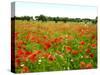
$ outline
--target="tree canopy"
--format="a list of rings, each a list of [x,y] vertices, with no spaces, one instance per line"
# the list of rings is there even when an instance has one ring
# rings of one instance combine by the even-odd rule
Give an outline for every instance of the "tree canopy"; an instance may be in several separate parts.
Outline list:
[[[30,21],[30,20],[35,21],[33,20],[38,21],[46,22],[49,21],[54,21],[56,23],[60,21],[65,22],[63,23],[70,22],[86,22],[84,23],[90,22],[94,24],[98,23],[97,22],[98,17],[94,18],[96,19],[83,18],[84,19],[79,18],[75,18],[61,17],[57,17],[59,16],[55,17],[47,16],[40,14],[42,15],[37,16],[36,15],[34,19],[33,16],[23,16],[19,17],[15,16],[15,17],[11,19],[21,20],[25,20]]]

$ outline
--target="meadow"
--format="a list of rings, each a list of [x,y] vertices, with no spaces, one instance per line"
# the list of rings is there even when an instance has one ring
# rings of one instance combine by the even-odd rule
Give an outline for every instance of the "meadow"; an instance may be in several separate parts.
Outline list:
[[[40,22],[34,21],[28,21],[16,20],[15,23],[15,34],[14,32],[15,38],[15,69],[17,73],[36,72],[56,71],[69,70],[88,69],[97,68],[97,31],[96,27],[97,28],[96,24],[87,23],[89,24],[74,22],[65,22],[67,23],[60,22],[56,23],[51,21],[47,22],[38,21]]]

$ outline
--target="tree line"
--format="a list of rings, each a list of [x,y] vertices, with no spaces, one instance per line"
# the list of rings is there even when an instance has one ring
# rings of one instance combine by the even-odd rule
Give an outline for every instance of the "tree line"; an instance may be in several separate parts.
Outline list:
[[[56,23],[60,21],[65,22],[63,23],[70,22],[86,22],[84,23],[90,22],[94,24],[98,23],[97,22],[98,17],[97,17],[94,19],[85,18],[83,19],[79,18],[75,18],[61,17],[57,17],[59,16],[55,17],[48,16],[42,15],[38,15],[40,16],[35,16],[35,18],[32,17],[34,16],[24,16],[18,17],[16,16],[11,19],[21,20],[25,20],[30,21],[30,20],[35,21],[43,21],[41,22],[54,21]]]

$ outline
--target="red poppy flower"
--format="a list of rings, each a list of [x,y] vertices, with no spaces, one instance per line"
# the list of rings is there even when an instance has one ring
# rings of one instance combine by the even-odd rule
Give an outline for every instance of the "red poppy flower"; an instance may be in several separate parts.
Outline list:
[[[60,37],[56,38],[50,41],[53,43],[61,43],[63,39],[63,37]]]
[[[90,57],[93,58],[94,56],[93,52],[92,54],[91,52]]]
[[[83,45],[81,45],[77,48],[82,49],[83,47]]]
[[[32,54],[28,56],[29,60],[33,63],[37,60],[37,55],[41,53],[41,52],[42,51],[38,50],[32,53]]]
[[[16,54],[15,58],[19,58],[21,56],[17,55]]]
[[[35,42],[40,44],[41,42],[40,38],[36,38]]]
[[[32,54],[32,52],[26,51],[25,52],[26,57],[27,56],[31,54]]]
[[[46,39],[49,37],[46,35],[44,35],[43,38]]]
[[[92,44],[92,46],[91,44],[92,48],[96,48],[96,44]]]
[[[23,56],[24,54],[24,50],[19,49],[18,51],[17,49],[17,55],[19,56]]]
[[[50,48],[51,46],[51,42],[43,42],[44,49],[46,50]]]
[[[15,66],[18,67],[19,67],[21,62],[20,59],[16,59],[15,62]]]
[[[33,42],[34,42],[36,38],[33,36],[31,38],[32,43]]]
[[[82,61],[81,63],[80,61],[80,68],[83,69],[85,68],[86,63]]]
[[[36,55],[37,54],[32,53],[34,54],[32,54],[27,58],[33,63],[37,60]]]
[[[22,69],[22,73],[24,73],[29,72],[29,68],[26,66],[25,65]]]
[[[91,52],[90,49],[87,49],[86,52],[88,54]]]
[[[95,39],[97,37],[94,35],[92,35],[92,39]]]
[[[85,33],[85,31],[81,30],[80,34],[79,35],[79,36],[83,36]]]
[[[73,49],[69,46],[65,46],[65,48],[67,52],[71,52],[72,50]]]
[[[51,55],[49,55],[48,58],[50,61],[54,61],[55,59],[55,57]]]
[[[20,48],[21,48],[21,46],[25,43],[21,40],[17,43],[17,47]]]
[[[89,64],[86,64],[85,68],[86,66],[86,69],[90,69],[94,67],[93,66],[91,63],[87,63]]]
[[[86,43],[83,41],[81,41],[80,44],[83,45]]]
[[[79,52],[76,50],[72,50],[71,54],[72,52],[72,55],[77,55]]]
[[[54,61],[55,59],[55,57],[49,53],[44,54],[43,56],[51,61]]]
[[[25,52],[25,53],[23,57],[23,61],[27,61],[28,57],[29,56],[33,53],[32,52],[26,51]]]
[[[20,40],[18,43],[18,44],[22,44],[20,45],[25,44],[24,41]]]

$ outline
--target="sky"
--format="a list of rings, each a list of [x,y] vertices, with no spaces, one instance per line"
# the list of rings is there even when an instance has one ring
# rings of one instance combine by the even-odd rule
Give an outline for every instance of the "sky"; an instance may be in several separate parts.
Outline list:
[[[15,5],[15,16],[34,16],[32,17],[39,16],[41,14],[48,16],[57,17],[57,16],[62,17],[77,18],[87,18],[94,19],[97,15],[97,7],[93,6],[89,6],[77,5],[64,4],[60,4],[46,3],[38,3],[34,2],[36,3],[32,2],[16,2]]]

